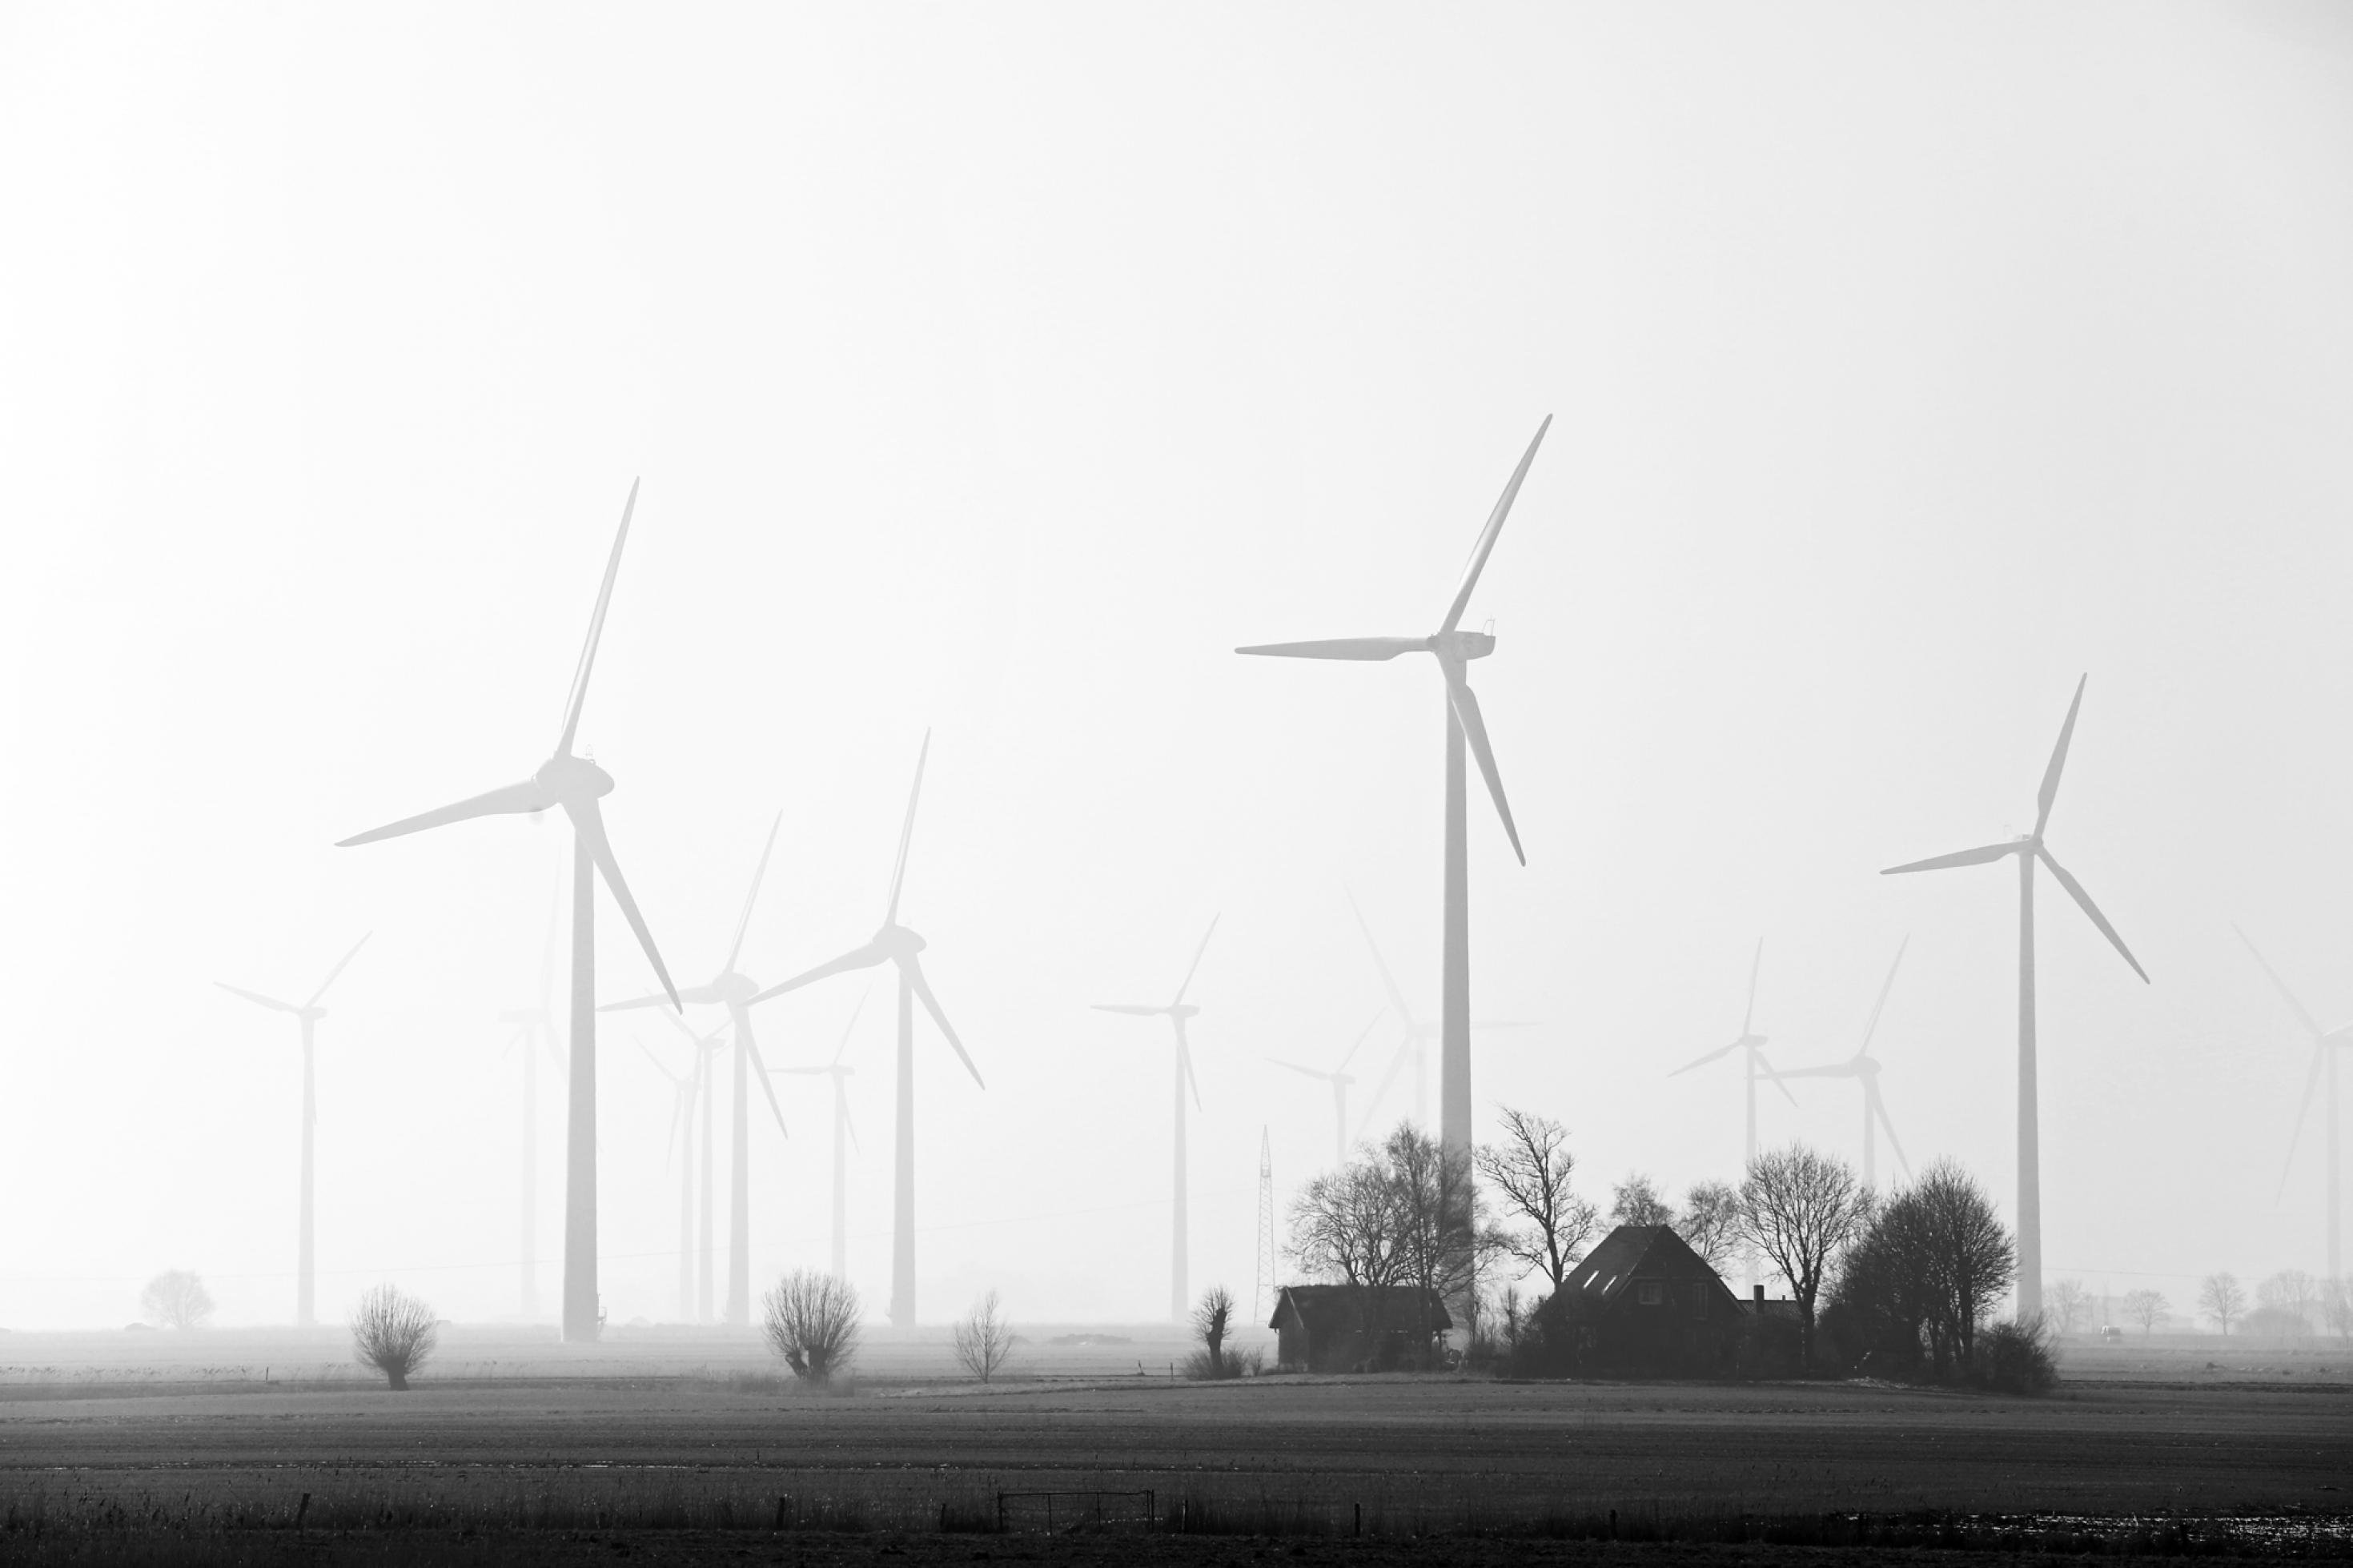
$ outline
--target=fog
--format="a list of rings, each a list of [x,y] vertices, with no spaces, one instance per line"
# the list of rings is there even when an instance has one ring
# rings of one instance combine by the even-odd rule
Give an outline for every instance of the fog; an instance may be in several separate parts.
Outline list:
[[[2324,1268],[2321,1106],[2288,1157],[2311,1047],[2232,932],[2238,921],[2325,1026],[2353,1015],[2345,588],[2353,567],[2353,18],[2327,5],[1972,6],[470,8],[0,9],[0,494],[7,1033],[0,1327],[115,1326],[159,1268],[200,1269],[229,1324],[291,1321],[301,1086],[297,1027],[214,983],[301,1001],[366,931],[318,1027],[319,1312],[391,1278],[460,1320],[514,1315],[522,1074],[501,1012],[530,1006],[572,849],[564,816],[488,818],[354,849],[334,840],[526,774],[547,755],[624,497],[642,483],[579,740],[617,783],[603,815],[662,956],[681,987],[717,971],[775,814],[784,818],[739,967],[768,985],[862,942],[881,919],[917,748],[932,735],[902,910],[985,1090],[920,1016],[914,1043],[922,1319],[942,1322],[993,1287],[1018,1321],[1149,1321],[1168,1306],[1171,1031],[1092,1006],[1165,1000],[1216,916],[1191,989],[1190,1287],[1252,1288],[1261,1129],[1279,1202],[1332,1157],[1330,1091],[1266,1058],[1331,1066],[1385,1001],[1349,893],[1420,1016],[1438,1015],[1442,685],[1421,668],[1240,659],[1237,645],[1430,629],[1530,431],[1554,419],[1464,623],[1499,638],[1472,673],[1528,862],[1518,865],[1473,773],[1469,843],[1473,1016],[1536,1023],[1476,1039],[1476,1127],[1510,1103],[1568,1123],[1588,1195],[1639,1168],[1673,1187],[1739,1173],[1738,1058],[1668,1076],[1736,1035],[1760,936],[1755,1026],[1782,1068],[1852,1053],[1897,943],[1911,939],[1873,1047],[1911,1166],[1951,1154],[2014,1203],[2016,889],[2006,866],[1884,879],[1881,868],[2023,833],[2070,695],[2089,672],[2051,840],[2149,973],[2146,986],[2047,880],[2038,920],[2044,1277],[2191,1298],[2197,1274]],[[679,1173],[667,1145],[679,1037],[642,1011],[599,1020],[601,1283],[610,1321],[674,1316]],[[828,1258],[831,1081],[776,1077],[789,1138],[754,1103],[752,1281]],[[849,1273],[878,1312],[890,1286],[892,992],[879,980],[849,1037]],[[866,984],[848,975],[761,1005],[769,1066],[824,1063]],[[1815,1080],[1759,1099],[1759,1138],[1862,1156],[1854,1086]],[[552,1321],[561,1252],[561,1077],[540,1077],[540,1305]],[[657,984],[600,889],[599,997]],[[1396,1033],[1390,1018],[1355,1058],[1360,1118]]]

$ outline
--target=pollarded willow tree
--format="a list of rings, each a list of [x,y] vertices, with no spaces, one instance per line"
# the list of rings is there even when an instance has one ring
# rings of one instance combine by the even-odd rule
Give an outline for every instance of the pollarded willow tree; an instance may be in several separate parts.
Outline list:
[[[363,1293],[350,1319],[356,1360],[385,1373],[391,1390],[406,1390],[410,1374],[421,1369],[433,1352],[438,1340],[438,1322],[430,1305],[387,1282]]]
[[[860,1300],[856,1289],[844,1279],[818,1270],[803,1269],[786,1274],[764,1297],[762,1327],[773,1351],[785,1360],[796,1377],[811,1384],[824,1384],[850,1366],[861,1337]]]
[[[1814,1344],[1817,1300],[1829,1273],[1842,1252],[1861,1236],[1873,1208],[1871,1193],[1843,1162],[1799,1144],[1758,1155],[1749,1167],[1741,1187],[1741,1237],[1780,1270],[1799,1307],[1802,1363],[1810,1367]]]

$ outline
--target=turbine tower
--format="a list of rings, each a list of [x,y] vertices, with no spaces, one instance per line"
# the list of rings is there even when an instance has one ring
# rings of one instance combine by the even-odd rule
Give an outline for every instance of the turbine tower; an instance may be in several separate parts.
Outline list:
[[[333,968],[306,1001],[299,1005],[217,982],[219,987],[261,1006],[294,1015],[300,1023],[302,1072],[302,1103],[300,1144],[300,1183],[298,1206],[297,1324],[308,1328],[315,1323],[314,1264],[314,1137],[315,1117],[314,1026],[326,1011],[317,1005],[332,984],[371,935],[365,933]]]
[[[750,1322],[748,1122],[748,1088],[754,1068],[781,1133],[789,1136],[753,1032],[748,1004],[760,989],[757,983],[738,970],[738,962],[782,817],[781,810],[775,818],[740,915],[730,952],[717,975],[708,983],[677,993],[680,1001],[725,1006],[734,1038],[731,1110],[730,1226],[728,1284],[723,1316],[727,1324],[741,1327]],[[599,1011],[609,1012],[662,1005],[665,996],[654,994],[604,1005]]]
[[[1753,1165],[1757,1157],[1757,1085],[1761,1078],[1773,1081],[1793,1106],[1796,1102],[1793,1095],[1782,1085],[1766,1059],[1763,1049],[1768,1039],[1753,1032],[1754,1005],[1762,944],[1761,937],[1752,961],[1752,972],[1741,1035],[1731,1043],[1706,1053],[1669,1074],[1675,1077],[1737,1050],[1744,1051],[1746,1110],[1746,1164]]]
[[[913,1326],[916,1291],[913,1212],[913,1005],[918,999],[979,1087],[987,1088],[928,984],[918,956],[928,945],[921,935],[899,923],[898,913],[930,735],[927,731],[919,759],[891,882],[884,922],[866,943],[753,997],[754,1004],[839,973],[892,963],[898,970],[893,1268],[890,1321],[898,1328]]]
[[[2018,1120],[2018,1310],[2021,1317],[2042,1310],[2033,872],[2039,859],[2146,984],[2149,978],[2081,884],[2053,858],[2043,841],[2088,676],[2080,679],[2038,793],[2038,814],[2032,833],[2015,839],[1889,868],[1883,876],[1989,863],[2014,856],[2019,863],[2020,905]]]
[[[2340,1263],[2340,1112],[2338,1094],[2338,1055],[2353,1042],[2353,1023],[2324,1031],[2236,923],[2232,926],[2313,1042],[2312,1060],[2283,1168],[2281,1190],[2284,1194],[2301,1130],[2325,1075],[2327,1097],[2324,1110],[2327,1247],[2327,1279],[2342,1280]]]
[[[1525,862],[1478,702],[1467,682],[1467,663],[1493,654],[1496,640],[1491,633],[1460,630],[1468,603],[1549,424],[1546,416],[1493,510],[1436,632],[1424,637],[1359,637],[1243,647],[1235,651],[1244,655],[1383,662],[1407,653],[1429,653],[1437,659],[1446,689],[1441,1025],[1440,1144],[1467,1165],[1472,1158],[1471,1009],[1465,749],[1474,755],[1516,858]],[[1453,1216],[1450,1228],[1466,1233],[1471,1218],[1467,1208]]]
[[[561,805],[575,831],[563,1335],[570,1342],[593,1342],[600,1329],[596,1216],[594,898],[595,879],[600,874],[675,1006],[677,993],[618,866],[603,823],[599,800],[615,787],[611,775],[595,763],[574,752],[581,714],[638,493],[633,480],[575,674],[555,752],[530,778],[342,840],[338,847],[373,842],[488,815],[539,813]]]
[[[1415,1122],[1428,1128],[1426,1047],[1429,1042],[1439,1037],[1440,1030],[1430,1021],[1420,1018],[1409,1008],[1352,892],[1345,894],[1389,1002],[1401,1022],[1401,1032],[1389,1066],[1366,1105],[1363,1124],[1357,1129],[1360,1139],[1370,1125],[1371,1118],[1397,1077],[1409,1062],[1413,1074]],[[1473,1036],[1482,1031],[1534,1026],[1531,1022],[1517,1020],[1487,1021],[1474,1020],[1469,1026]]]
[[[1341,1058],[1335,1069],[1326,1072],[1279,1058],[1266,1058],[1272,1064],[1316,1079],[1326,1081],[1331,1085],[1334,1101],[1335,1142],[1335,1166],[1345,1164],[1347,1145],[1347,1089],[1356,1080],[1345,1070],[1348,1064],[1388,1009],[1377,1013]]]
[[[503,1012],[500,1021],[515,1027],[506,1049],[521,1048],[523,1077],[520,1173],[520,1308],[525,1320],[535,1319],[539,1311],[536,1289],[536,1242],[538,1151],[538,1053],[543,1048],[560,1071],[563,1064],[553,1021],[552,991],[557,910],[552,903],[543,953],[537,1006]]]
[[[640,1052],[673,1088],[673,1106],[665,1153],[665,1169],[678,1150],[682,1133],[686,1143],[685,1156],[680,1160],[681,1181],[679,1238],[678,1313],[681,1322],[691,1321],[693,1304],[693,1116],[696,1101],[704,1088],[704,1054],[699,1047],[694,1050],[686,1074],[674,1074],[639,1040],[636,1040]]]
[[[1878,1079],[1881,1066],[1868,1052],[1895,974],[1908,944],[1908,936],[1902,942],[1870,1015],[1861,1046],[1853,1056],[1841,1062],[1770,1073],[1775,1081],[1799,1078],[1846,1078],[1859,1080],[1862,1090],[1862,1175],[1864,1186],[1875,1190],[1875,1132],[1883,1127],[1896,1160],[1907,1179],[1911,1173],[1882,1098]]]
[[[833,1087],[833,1108],[831,1272],[836,1279],[846,1279],[846,1165],[845,1137],[851,1145],[857,1142],[846,1096],[846,1079],[856,1070],[840,1060],[871,988],[867,991],[862,991],[843,1032],[832,1059],[825,1066],[799,1066],[774,1069],[786,1075],[822,1075],[831,1077]]]
[[[1165,1006],[1147,1005],[1094,1005],[1096,1010],[1131,1016],[1168,1017],[1173,1026],[1175,1040],[1174,1079],[1172,1251],[1172,1321],[1186,1321],[1189,1302],[1187,1293],[1187,1090],[1189,1084],[1197,1110],[1200,1100],[1190,1058],[1186,1022],[1198,1014],[1198,1008],[1183,1001],[1218,922],[1215,915],[1172,1002]]]

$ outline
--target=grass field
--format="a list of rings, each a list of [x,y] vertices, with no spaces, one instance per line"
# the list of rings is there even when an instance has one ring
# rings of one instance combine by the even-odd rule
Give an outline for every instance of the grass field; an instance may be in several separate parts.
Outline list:
[[[1014,1380],[983,1389],[960,1376],[937,1337],[875,1338],[850,1388],[812,1394],[782,1381],[748,1337],[688,1331],[622,1333],[585,1352],[529,1334],[451,1331],[442,1358],[401,1395],[344,1366],[336,1335],[6,1336],[0,1352],[0,1558],[33,1561],[528,1561],[596,1554],[712,1562],[745,1552],[859,1560],[1109,1552],[1218,1563],[1293,1547],[1469,1558],[1746,1552],[2020,1545],[2074,1550],[2211,1546],[2310,1556],[2353,1551],[2353,1359],[2318,1348],[2217,1356],[2214,1342],[2079,1347],[2058,1394],[2034,1401],[1850,1382],[1736,1384],[1516,1384],[1480,1378],[1251,1379],[1206,1386],[1170,1380],[1165,1368],[1183,1349],[1164,1330],[1134,1329],[1124,1343],[1052,1344],[1056,1331],[1034,1331]],[[1041,1500],[1009,1501],[1014,1534],[993,1537],[999,1492],[1106,1492],[1100,1532],[1084,1500],[1063,1497],[1049,1536]],[[1144,1514],[1147,1491],[1153,1534],[1112,1528]]]

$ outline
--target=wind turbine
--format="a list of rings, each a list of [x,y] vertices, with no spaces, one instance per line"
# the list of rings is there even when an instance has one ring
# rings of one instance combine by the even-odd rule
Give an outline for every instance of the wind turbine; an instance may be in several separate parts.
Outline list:
[[[298,1218],[297,1324],[304,1328],[314,1325],[314,1128],[316,1117],[314,1059],[314,1026],[326,1011],[317,1005],[329,987],[373,932],[364,934],[333,968],[306,1001],[299,1005],[216,981],[222,989],[267,1008],[294,1015],[300,1022],[302,1068],[302,1101]]]
[[[1219,919],[1214,916],[1171,1003],[1164,1006],[1146,1005],[1094,1005],[1095,1010],[1138,1016],[1167,1016],[1173,1025],[1175,1037],[1174,1093],[1172,1253],[1172,1321],[1184,1321],[1189,1306],[1187,1291],[1187,1091],[1189,1084],[1197,1110],[1199,1106],[1198,1081],[1193,1072],[1187,1033],[1187,1021],[1198,1014],[1198,1008],[1183,1001]]]
[[[1496,638],[1490,633],[1460,630],[1470,598],[1547,428],[1547,416],[1525,452],[1474,545],[1461,579],[1437,630],[1429,636],[1359,637],[1243,647],[1235,650],[1243,655],[1383,662],[1407,653],[1429,653],[1437,659],[1446,688],[1440,1140],[1445,1152],[1468,1163],[1472,1153],[1465,745],[1476,760],[1516,858],[1525,863],[1477,700],[1467,683],[1467,662],[1493,654]],[[1468,1226],[1466,1214],[1457,1216],[1457,1228]]]
[[[634,1040],[648,1060],[673,1088],[673,1106],[665,1155],[665,1168],[683,1135],[687,1144],[686,1156],[680,1161],[681,1179],[679,1240],[678,1311],[681,1322],[692,1321],[693,1297],[693,1116],[696,1100],[704,1089],[704,1054],[698,1045],[686,1075],[673,1073],[639,1040]]]
[[[1356,1080],[1345,1071],[1347,1065],[1386,1012],[1386,1008],[1375,1015],[1332,1070],[1327,1072],[1278,1058],[1266,1058],[1272,1064],[1316,1079],[1327,1081],[1332,1087],[1335,1121],[1335,1165],[1345,1165],[1347,1146],[1347,1089]]]
[[[1883,1126],[1900,1168],[1908,1179],[1911,1173],[1882,1098],[1878,1081],[1880,1064],[1869,1055],[1870,1046],[1898,967],[1908,946],[1908,936],[1902,942],[1870,1015],[1862,1040],[1854,1055],[1841,1062],[1770,1073],[1775,1081],[1800,1078],[1848,1078],[1859,1080],[1862,1090],[1862,1175],[1865,1187],[1875,1190],[1875,1131]]]
[[[521,1048],[523,1075],[522,1121],[521,1144],[521,1219],[520,1223],[521,1310],[526,1319],[537,1318],[536,1260],[538,1093],[538,1052],[543,1048],[560,1071],[563,1064],[553,1022],[552,990],[557,910],[552,905],[543,953],[537,1006],[501,1013],[501,1021],[515,1027],[506,1049]]]
[[[2039,859],[2145,984],[2149,978],[2084,888],[2049,852],[2044,838],[2088,675],[2080,679],[2038,793],[2038,814],[2032,833],[2011,840],[1886,868],[1883,876],[1989,863],[2011,856],[2019,860],[2020,911],[2018,1176],[2018,1311],[2021,1316],[2041,1311],[2042,1301],[2035,992],[2033,870]]]
[[[869,992],[861,992],[831,1060],[824,1066],[796,1066],[773,1070],[794,1076],[820,1075],[831,1077],[833,1087],[832,1211],[831,1271],[836,1279],[846,1279],[846,1164],[845,1138],[854,1145],[856,1139],[846,1096],[846,1080],[856,1069],[843,1064],[841,1058]]]
[[[660,1015],[682,1036],[691,1055],[691,1093],[682,1111],[685,1154],[681,1163],[681,1218],[680,1282],[681,1321],[709,1323],[713,1318],[712,1230],[713,1192],[711,1060],[727,1032],[726,1026],[700,1036],[674,1012]],[[699,1137],[693,1121],[697,1106],[702,1116]],[[699,1204],[693,1196],[699,1171]]]
[[[681,1002],[726,1006],[733,1032],[729,1268],[724,1321],[736,1327],[750,1322],[748,1132],[748,1090],[752,1067],[759,1068],[757,1078],[782,1134],[786,1127],[753,1033],[749,1005],[759,990],[757,983],[738,970],[738,962],[782,816],[781,810],[776,817],[745,899],[726,962],[712,981],[675,994]],[[660,1005],[667,998],[655,994],[605,1005],[598,1010],[608,1012]]]
[[[374,842],[487,815],[535,814],[561,805],[573,825],[575,835],[563,1335],[567,1342],[592,1342],[599,1332],[596,1138],[594,885],[600,873],[675,1006],[678,995],[612,850],[598,801],[615,787],[612,776],[593,761],[574,754],[581,713],[638,490],[634,479],[575,670],[554,752],[530,778],[339,841],[339,847]]]
[[[2325,1116],[2326,1159],[2327,1279],[2341,1280],[2340,1258],[2340,1115],[2337,1061],[2340,1053],[2353,1043],[2353,1023],[2324,1031],[2241,929],[2232,923],[2241,938],[2313,1042],[2313,1057],[2283,1169],[2281,1190],[2284,1194],[2303,1125],[2324,1075],[2327,1086]]]
[[[1754,1005],[1762,944],[1760,937],[1754,958],[1742,1032],[1733,1042],[1701,1056],[1669,1075],[1677,1076],[1737,1050],[1744,1051],[1746,1109],[1746,1164],[1753,1165],[1757,1157],[1757,1085],[1761,1078],[1771,1080],[1794,1106],[1795,1097],[1782,1085],[1765,1058],[1763,1049],[1768,1038],[1753,1031]]]
[[[1409,1007],[1352,893],[1345,894],[1390,1004],[1402,1024],[1396,1051],[1388,1068],[1365,1107],[1364,1124],[1357,1129],[1360,1139],[1371,1123],[1371,1117],[1399,1072],[1410,1061],[1415,1094],[1414,1120],[1419,1126],[1428,1127],[1426,1046],[1440,1033],[1435,1025],[1419,1017]],[[1474,1021],[1469,1026],[1472,1033],[1487,1030],[1533,1026],[1529,1020]]]
[[[898,911],[930,735],[927,731],[919,758],[893,870],[884,922],[866,943],[753,997],[754,1004],[786,993],[836,973],[892,963],[898,970],[896,1129],[894,1168],[894,1237],[891,1321],[895,1327],[912,1327],[915,1320],[915,1273],[913,1209],[913,1004],[918,999],[979,1087],[987,1087],[945,1016],[923,973],[919,955],[928,945],[921,935],[899,923]]]

